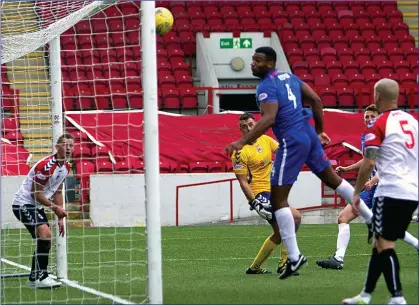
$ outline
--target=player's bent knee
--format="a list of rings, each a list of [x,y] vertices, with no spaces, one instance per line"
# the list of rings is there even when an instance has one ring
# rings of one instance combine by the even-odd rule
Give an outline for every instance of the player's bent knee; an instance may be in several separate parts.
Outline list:
[[[301,215],[300,211],[296,210],[298,209],[292,208],[292,210],[291,208],[294,219],[296,225],[299,225],[301,222]]]
[[[42,239],[51,239],[51,231],[48,225],[44,224],[37,226],[36,230],[36,234],[37,238]]]
[[[279,245],[281,242],[281,237],[279,233],[280,232],[275,232],[270,236],[270,240],[277,245]]]
[[[341,212],[338,217],[338,224],[348,224],[354,219],[357,217],[353,212],[352,210],[352,206],[348,205],[341,211]]]

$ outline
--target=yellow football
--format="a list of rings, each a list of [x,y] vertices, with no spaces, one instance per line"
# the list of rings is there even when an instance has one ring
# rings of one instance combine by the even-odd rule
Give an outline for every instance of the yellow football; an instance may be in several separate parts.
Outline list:
[[[172,13],[167,9],[163,7],[156,7],[155,12],[156,32],[156,33],[162,35],[168,33],[171,29],[173,25],[174,21],[174,19]]]

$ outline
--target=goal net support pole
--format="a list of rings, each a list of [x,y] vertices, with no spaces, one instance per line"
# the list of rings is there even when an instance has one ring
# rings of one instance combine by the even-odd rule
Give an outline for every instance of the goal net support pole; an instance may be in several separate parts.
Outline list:
[[[51,104],[51,113],[53,145],[53,153],[56,153],[56,149],[55,145],[58,139],[63,133],[63,120],[62,115],[63,111],[62,102],[61,68],[60,45],[60,35],[51,40],[50,45],[50,57],[49,55],[50,67]],[[60,236],[58,222],[58,218],[55,214],[54,217],[56,224],[55,228],[56,248],[57,279],[68,279],[67,253],[67,240],[65,236]],[[62,192],[64,208],[65,210],[65,187],[63,184]],[[66,235],[66,219],[64,217],[63,222]]]
[[[144,104],[144,144],[145,166],[145,185],[147,248],[147,253],[148,293],[149,303],[154,304],[162,304],[163,300],[162,295],[162,264],[161,241],[160,204],[159,165],[158,109],[157,82],[156,47],[155,14],[155,1],[141,1],[141,24],[142,73]]]

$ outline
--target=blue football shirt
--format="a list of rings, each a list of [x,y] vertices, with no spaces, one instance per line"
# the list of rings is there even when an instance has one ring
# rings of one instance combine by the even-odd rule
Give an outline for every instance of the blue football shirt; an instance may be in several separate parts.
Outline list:
[[[256,93],[256,97],[259,108],[261,103],[270,102],[274,102],[278,103],[278,111],[276,115],[275,123],[272,128],[275,135],[278,139],[284,135],[294,131],[303,129],[306,125],[313,114],[303,107],[301,87],[303,82],[298,77],[291,73],[281,72],[273,68],[260,83],[257,87]]]

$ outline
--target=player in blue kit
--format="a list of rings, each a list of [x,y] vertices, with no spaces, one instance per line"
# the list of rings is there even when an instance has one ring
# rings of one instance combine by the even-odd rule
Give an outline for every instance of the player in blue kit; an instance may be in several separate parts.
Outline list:
[[[355,188],[336,174],[324,152],[322,145],[328,144],[331,140],[323,131],[323,109],[321,100],[313,90],[296,76],[291,73],[281,72],[275,69],[277,56],[275,51],[270,47],[259,47],[252,56],[251,68],[254,75],[262,80],[257,88],[257,99],[261,112],[261,118],[252,129],[238,141],[232,143],[225,149],[229,157],[234,150],[239,150],[245,145],[251,143],[261,136],[271,127],[279,143],[271,173],[271,203],[280,231],[281,236],[288,253],[287,265],[280,274],[279,278],[284,279],[298,271],[307,261],[306,257],[301,254],[297,243],[294,220],[288,202],[288,195],[303,165],[307,164],[312,171],[327,185],[340,194],[347,202],[351,202]],[[360,212],[367,222],[371,221],[372,213],[362,200],[360,206]],[[313,115],[303,107],[303,97],[311,106]],[[311,116],[315,118],[315,129],[308,122]]]

